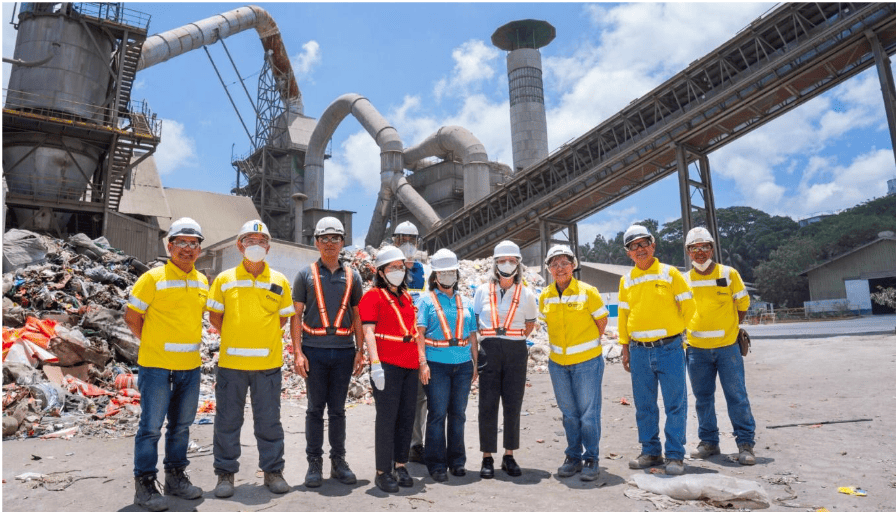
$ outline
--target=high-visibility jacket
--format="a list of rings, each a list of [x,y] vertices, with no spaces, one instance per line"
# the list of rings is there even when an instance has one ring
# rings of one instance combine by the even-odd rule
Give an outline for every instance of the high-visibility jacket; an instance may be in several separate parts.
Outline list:
[[[555,282],[543,289],[539,299],[539,314],[547,325],[551,352],[549,358],[557,364],[570,365],[584,362],[602,355],[600,339],[601,333],[594,321],[610,316],[605,306],[597,288],[573,278],[566,289],[560,295]]]
[[[619,314],[618,324],[620,344],[628,344],[631,339],[640,342],[651,342],[682,333],[695,310],[695,304],[691,288],[678,270],[670,265],[662,264],[655,257],[652,264],[646,271],[635,267],[620,279],[618,300]]]
[[[290,285],[285,276],[264,263],[264,270],[256,277],[249,273],[241,262],[237,267],[226,270],[217,276],[213,283],[208,303],[208,310],[223,314],[219,367],[241,370],[264,370],[278,368],[283,365],[283,330],[280,319],[295,315]]]
[[[510,329],[519,306],[522,286],[518,284],[515,287],[510,307],[503,323],[499,323],[497,293],[494,280],[489,282],[489,296],[491,328],[483,329],[479,330],[480,335],[484,337],[495,336],[525,336],[525,329]]]
[[[391,307],[394,312],[402,334],[395,335],[375,332],[375,337],[380,340],[407,343],[416,342],[417,330],[416,325],[412,325],[409,329],[392,295],[381,288],[377,288],[383,301],[384,299]],[[413,305],[413,300],[408,292],[405,290],[402,295]]]
[[[434,309],[443,335],[443,339],[424,338],[426,345],[431,347],[468,346],[467,338],[463,336],[464,332],[464,313],[465,309],[460,294],[455,292],[454,296],[456,309],[456,318],[454,332],[450,328],[446,316],[435,292],[430,292]]]
[[[738,311],[748,311],[750,299],[743,282],[737,270],[717,263],[712,273],[703,276],[692,269],[685,275],[693,291],[696,303],[696,311],[688,324],[687,341],[689,345],[699,348],[715,348],[724,347],[735,343],[739,330],[739,320]]]
[[[194,268],[185,273],[170,261],[163,266],[156,267],[144,273],[136,282],[129,297],[128,308],[145,316],[138,355],[138,365],[173,370],[191,370],[201,366],[200,348],[203,318],[209,290],[207,278]]]
[[[353,333],[353,326],[345,327],[339,327],[343,322],[344,315],[347,313],[350,307],[350,300],[353,282],[353,271],[348,265],[344,265],[343,269],[345,273],[346,283],[345,288],[336,317],[331,323],[326,307],[325,299],[320,277],[320,272],[317,261],[310,265],[314,286],[315,296],[322,327],[310,327],[302,321],[302,328],[305,333],[321,336],[322,335],[333,335],[346,336]]]
[[[504,339],[524,341],[527,322],[534,322],[539,315],[535,295],[522,283],[515,283],[506,290],[502,290],[495,281],[494,290],[491,286],[479,286],[475,292],[473,302],[473,312],[477,316],[479,333],[480,337],[499,337]],[[516,309],[511,316],[511,309]],[[503,330],[504,334],[499,334]]]

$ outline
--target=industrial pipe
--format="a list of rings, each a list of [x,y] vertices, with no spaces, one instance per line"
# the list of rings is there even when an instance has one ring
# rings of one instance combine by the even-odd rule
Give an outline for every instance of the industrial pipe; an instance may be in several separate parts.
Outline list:
[[[25,61],[20,59],[2,58],[2,62],[25,67],[38,67],[48,63],[58,54],[61,46],[59,42],[52,42],[52,52],[45,58],[35,61]]]
[[[281,99],[288,110],[304,115],[301,94],[291,66],[289,58],[278,28],[270,14],[262,8],[250,5],[219,14],[181,27],[148,37],[144,43],[137,70],[141,70],[204,46],[213,44],[217,41],[251,28],[256,30],[261,40],[265,52],[271,52],[275,80]]]
[[[444,126],[417,145],[404,150],[404,167],[412,170],[418,162],[427,157],[433,156],[448,160],[459,158],[464,168],[464,206],[471,204],[490,194],[490,170],[488,166],[488,157],[484,146],[471,132],[460,126]]]
[[[351,93],[341,96],[328,106],[321,116],[309,140],[305,163],[305,190],[309,197],[305,207],[312,208],[323,208],[323,182],[324,156],[326,145],[341,122],[348,114],[352,114],[372,137],[381,150],[381,186],[365,242],[368,245],[378,245],[385,235],[385,225],[395,194],[419,221],[424,224],[423,229],[428,231],[439,221],[439,217],[428,203],[410,186],[405,187],[403,181],[403,144],[395,128],[390,125],[365,97]]]

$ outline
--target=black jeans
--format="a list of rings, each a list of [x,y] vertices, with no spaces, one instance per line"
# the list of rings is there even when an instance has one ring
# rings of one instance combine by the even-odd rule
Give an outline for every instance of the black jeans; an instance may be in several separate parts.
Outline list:
[[[479,375],[479,425],[480,451],[494,454],[497,450],[498,424],[498,408],[501,401],[503,408],[504,449],[509,450],[517,450],[520,444],[520,416],[525,389],[528,354],[528,349],[525,340],[510,340],[498,338],[483,338],[479,344],[487,355],[487,363]]]
[[[330,447],[330,457],[345,457],[346,424],[345,415],[345,403],[353,369],[356,351],[352,348],[322,348],[303,346],[302,351],[308,361],[309,368],[306,383],[308,405],[305,422],[306,442],[306,456],[311,457],[323,457],[324,409],[327,408],[329,424],[328,436]]]
[[[417,398],[419,373],[418,369],[409,369],[381,362],[384,372],[385,382],[383,391],[372,386],[376,409],[375,436],[376,471],[391,472],[393,468],[393,463],[407,463],[408,459]]]

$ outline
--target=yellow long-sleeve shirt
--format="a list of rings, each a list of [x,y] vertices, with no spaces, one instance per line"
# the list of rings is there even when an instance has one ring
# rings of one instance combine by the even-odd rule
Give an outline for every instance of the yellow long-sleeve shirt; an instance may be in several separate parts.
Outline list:
[[[619,296],[619,342],[624,345],[631,340],[642,342],[651,342],[683,332],[696,308],[691,288],[678,270],[670,265],[662,264],[655,258],[648,270],[642,270],[636,267],[620,279]]]
[[[687,341],[690,346],[706,349],[724,347],[735,343],[739,330],[739,320],[738,311],[746,311],[749,307],[750,299],[743,282],[737,270],[717,263],[715,269],[708,275],[700,275],[693,269],[688,272],[686,277],[693,290],[696,303],[696,311],[688,325]]]

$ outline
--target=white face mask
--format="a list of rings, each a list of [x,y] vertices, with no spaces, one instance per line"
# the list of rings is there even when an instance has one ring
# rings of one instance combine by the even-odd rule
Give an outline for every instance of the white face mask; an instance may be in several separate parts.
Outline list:
[[[406,272],[403,270],[393,270],[395,271],[386,272],[385,275],[386,280],[393,286],[397,287],[401,285],[404,281]]]
[[[405,243],[399,247],[407,260],[413,258],[416,253],[416,249],[415,245],[409,243]]]
[[[259,245],[252,245],[244,248],[244,254],[245,258],[251,262],[256,263],[260,262],[264,260],[267,252],[266,248]]]
[[[499,263],[497,267],[499,271],[503,276],[508,277],[514,275],[516,271],[518,266],[516,263],[508,262],[502,262],[504,263]]]
[[[456,283],[457,279],[457,275],[456,271],[441,271],[437,273],[437,280],[443,287],[450,288]]]
[[[695,261],[692,261],[692,263],[693,267],[702,272],[706,271],[707,268],[713,263],[711,259],[707,259],[704,263],[701,264]]]

